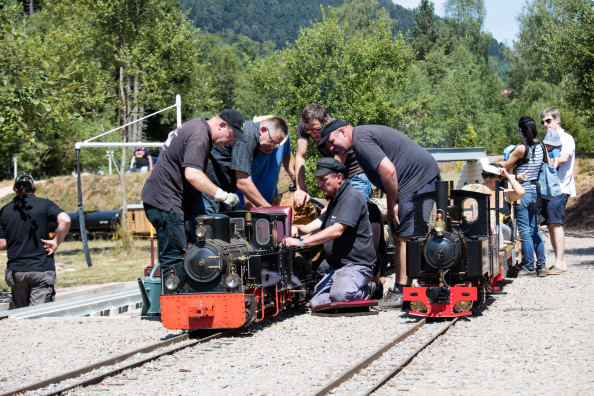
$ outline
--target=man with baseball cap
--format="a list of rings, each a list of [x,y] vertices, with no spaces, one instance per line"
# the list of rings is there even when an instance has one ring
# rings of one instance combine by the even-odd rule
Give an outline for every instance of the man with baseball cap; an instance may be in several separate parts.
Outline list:
[[[404,134],[390,127],[379,125],[365,125],[354,127],[339,118],[325,125],[321,132],[321,138],[318,144],[324,146],[337,155],[353,149],[359,163],[373,184],[386,193],[387,198],[388,218],[391,228],[395,245],[395,260],[396,280],[395,287],[389,290],[378,305],[383,308],[392,308],[402,306],[402,288],[408,284],[406,273],[406,241],[412,236],[414,229],[412,200],[415,195],[434,190],[436,181],[440,180],[440,170],[435,160],[430,153]]]
[[[210,151],[215,146],[225,146],[244,139],[243,129],[244,119],[241,113],[236,110],[228,109],[209,119],[201,118],[190,120],[170,134],[160,154],[159,159],[143,188],[141,196],[147,217],[155,229],[160,243],[159,259],[162,273],[174,273],[180,280],[180,288],[183,284],[184,278],[182,261],[186,246],[185,222],[192,216],[194,207],[197,201],[202,198],[202,194],[206,194],[230,207],[235,206],[238,202],[238,196],[230,191],[225,191],[211,182],[205,174]]]
[[[374,249],[367,205],[363,195],[353,187],[346,177],[347,168],[341,163],[330,157],[319,159],[314,174],[318,181],[318,185],[329,202],[327,209],[319,218],[308,224],[295,226],[302,237],[285,239],[286,246],[295,247],[323,245],[329,267],[324,277],[316,286],[310,302],[311,308],[332,302],[342,302],[369,299],[369,290],[368,284],[373,275],[373,269],[376,262],[376,253]]]
[[[16,194],[15,198],[0,210],[0,250],[7,250],[8,259],[5,280],[12,290],[12,300],[15,307],[19,308],[54,301],[55,292],[54,286],[57,282],[55,269],[54,254],[68,232],[71,221],[69,216],[52,201],[36,197],[33,177],[27,173],[20,173],[15,180],[13,189]],[[57,223],[57,230],[50,229],[49,223]],[[54,238],[50,238],[50,232],[55,232]]]

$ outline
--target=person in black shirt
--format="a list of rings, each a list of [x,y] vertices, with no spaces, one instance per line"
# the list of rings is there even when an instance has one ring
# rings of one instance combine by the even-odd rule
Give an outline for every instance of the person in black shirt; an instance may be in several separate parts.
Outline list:
[[[70,217],[52,201],[36,197],[33,177],[27,173],[21,173],[17,177],[13,188],[16,194],[15,198],[0,210],[0,250],[7,250],[8,259],[5,280],[12,289],[12,299],[16,308],[24,307],[54,301],[55,292],[54,286],[57,282],[54,259],[54,253],[65,237],[70,227]],[[54,237],[50,240],[49,233],[54,230],[49,229],[49,222],[58,224]]]
[[[359,163],[373,184],[386,193],[388,217],[393,236],[395,249],[395,266],[396,276],[395,287],[387,292],[379,306],[383,308],[402,307],[402,288],[408,284],[406,273],[406,241],[412,236],[414,228],[412,199],[415,195],[435,190],[435,182],[440,180],[440,170],[435,160],[430,153],[404,134],[390,127],[379,125],[364,125],[355,127],[337,118],[323,127],[319,144],[324,145],[335,154],[341,154],[353,150]]]
[[[141,196],[147,218],[155,228],[160,245],[159,259],[162,273],[174,273],[180,280],[180,287],[184,279],[183,256],[187,247],[185,225],[185,221],[191,218],[197,201],[202,198],[202,194],[207,194],[230,207],[237,205],[239,198],[231,191],[226,191],[213,184],[205,174],[209,153],[213,146],[224,146],[244,139],[243,130],[244,118],[238,110],[228,109],[209,119],[203,118],[190,120],[170,134],[162,150],[157,163],[144,185]]]
[[[298,247],[324,245],[324,250],[329,267],[324,277],[316,286],[310,302],[311,308],[332,302],[342,302],[369,299],[369,290],[368,284],[373,275],[373,271],[376,261],[376,254],[373,244],[367,204],[362,194],[354,188],[346,178],[347,168],[335,159],[329,157],[318,160],[314,174],[318,181],[318,185],[324,194],[330,201],[326,211],[319,218],[308,224],[295,226],[299,232],[304,235],[300,238],[286,238],[285,245],[289,247]]]
[[[152,157],[150,153],[143,147],[139,147],[134,153],[131,160],[129,169],[133,172],[136,168],[136,172],[145,173],[148,171],[152,171],[153,167]]]

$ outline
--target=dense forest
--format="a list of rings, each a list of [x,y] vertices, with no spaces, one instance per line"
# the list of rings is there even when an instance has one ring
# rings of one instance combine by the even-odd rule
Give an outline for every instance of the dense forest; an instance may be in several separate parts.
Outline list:
[[[224,108],[239,108],[247,119],[260,114],[275,114],[285,117],[293,127],[298,123],[301,108],[312,102],[324,104],[332,114],[355,124],[378,123],[395,127],[426,147],[485,146],[489,153],[500,153],[507,144],[520,142],[515,125],[523,114],[537,119],[541,110],[555,105],[561,109],[563,127],[575,136],[578,152],[594,152],[594,8],[592,0],[529,0],[518,18],[521,33],[510,48],[483,31],[485,13],[484,0],[447,0],[445,18],[436,17],[433,2],[425,0],[411,12],[384,0],[122,0],[102,2],[90,0],[5,0],[0,8],[0,173],[5,179],[12,175],[12,158],[17,156],[19,167],[39,176],[69,174],[75,167],[74,143],[134,120],[174,103],[176,94],[182,95],[183,119],[210,115]],[[106,136],[111,141],[162,140],[175,126],[175,114],[170,110],[142,124]],[[105,148],[82,151],[82,165],[88,169],[106,168]],[[122,171],[131,152],[124,150],[116,154]],[[315,161],[314,151],[307,160]]]

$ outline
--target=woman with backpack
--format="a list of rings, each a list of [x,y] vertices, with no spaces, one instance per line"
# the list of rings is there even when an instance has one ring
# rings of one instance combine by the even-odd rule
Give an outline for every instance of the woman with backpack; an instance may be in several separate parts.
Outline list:
[[[544,145],[540,141],[536,140],[537,128],[535,121],[531,117],[522,116],[517,123],[518,131],[524,142],[516,147],[510,154],[508,159],[500,163],[509,171],[516,165],[516,177],[526,192],[518,205],[517,222],[518,230],[521,238],[524,261],[524,267],[517,276],[537,276],[542,277],[547,276],[544,242],[539,230],[539,225],[537,216],[539,208],[537,186],[537,181],[541,165],[546,154],[548,160],[548,153],[543,149]]]

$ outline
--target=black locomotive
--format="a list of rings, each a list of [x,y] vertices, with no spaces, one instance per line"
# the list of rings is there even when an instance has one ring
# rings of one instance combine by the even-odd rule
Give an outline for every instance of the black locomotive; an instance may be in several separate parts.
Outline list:
[[[418,287],[404,287],[404,301],[410,301],[411,309],[409,313],[413,315],[433,317],[451,317],[469,315],[473,306],[484,304],[485,294],[497,288],[496,283],[507,275],[508,267],[508,259],[500,259],[499,249],[498,218],[499,196],[464,190],[449,190],[448,182],[437,182],[436,191],[420,194],[414,198],[414,235],[406,244],[407,276],[418,281]]]
[[[283,238],[291,233],[291,207],[256,208],[252,211],[237,211],[224,214],[204,215],[196,218],[196,230],[197,242],[187,250],[183,263],[182,273],[177,273],[175,267],[161,268],[162,290],[160,300],[162,324],[169,329],[199,329],[238,328],[277,314],[286,307],[295,305],[306,298],[315,283],[311,249],[289,249],[282,245]]]

